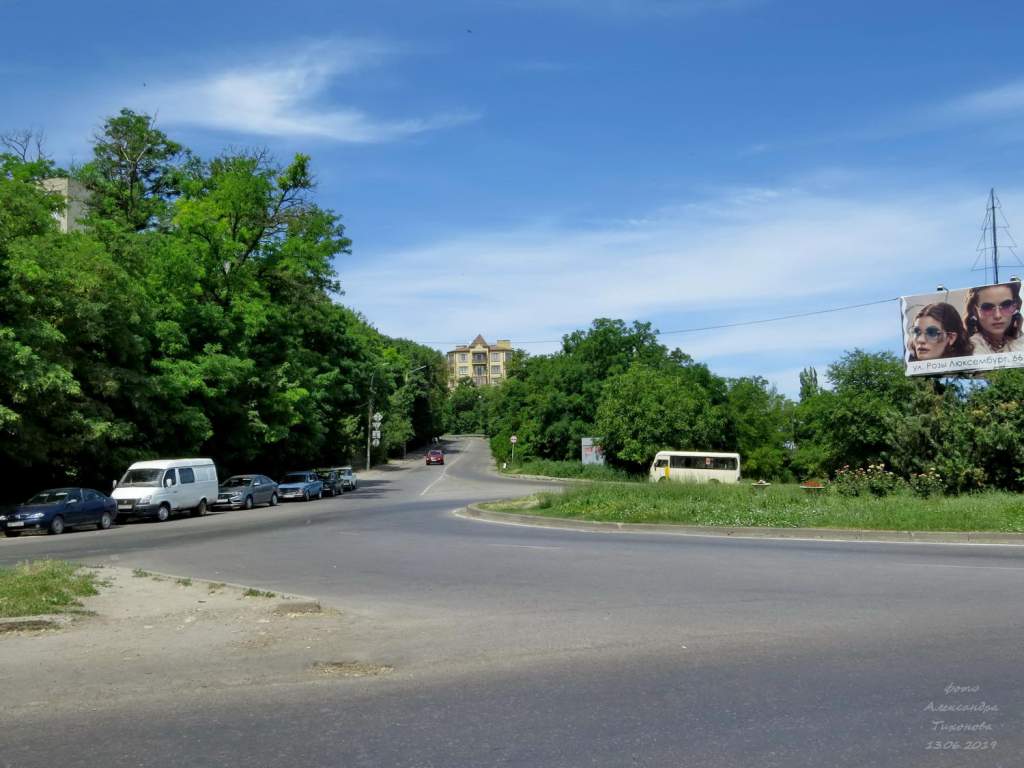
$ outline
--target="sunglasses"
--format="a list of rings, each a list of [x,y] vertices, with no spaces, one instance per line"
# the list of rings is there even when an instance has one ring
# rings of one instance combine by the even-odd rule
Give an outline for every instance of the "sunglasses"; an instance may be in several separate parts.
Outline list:
[[[947,333],[940,328],[935,326],[929,326],[923,329],[918,326],[913,327],[911,332],[915,339],[923,335],[928,341],[933,342],[937,341],[944,337]]]
[[[978,305],[981,312],[985,314],[991,314],[997,307],[1004,313],[1008,313],[1017,306],[1017,301],[1008,299],[997,304],[990,302],[984,302]]]

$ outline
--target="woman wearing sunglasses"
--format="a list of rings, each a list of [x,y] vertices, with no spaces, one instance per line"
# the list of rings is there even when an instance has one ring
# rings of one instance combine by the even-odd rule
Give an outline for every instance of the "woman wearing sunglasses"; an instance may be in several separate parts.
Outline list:
[[[984,354],[996,352],[1012,352],[1024,350],[1024,341],[1021,337],[1022,318],[1021,313],[1020,282],[1011,282],[1006,284],[1002,284],[972,289],[969,294],[966,307],[967,329],[975,349],[975,354]]]
[[[974,354],[974,349],[958,311],[950,304],[942,302],[927,305],[918,312],[909,333],[909,360],[914,361],[951,357],[968,356]]]

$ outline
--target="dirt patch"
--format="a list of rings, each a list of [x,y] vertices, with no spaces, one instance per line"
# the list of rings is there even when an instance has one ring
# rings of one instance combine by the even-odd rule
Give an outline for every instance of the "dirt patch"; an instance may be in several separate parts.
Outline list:
[[[180,578],[142,576],[128,569],[103,568],[99,570],[100,595],[84,599],[84,613],[61,617],[58,623],[35,624],[41,619],[19,620],[18,629],[0,633],[0,678],[3,682],[5,712],[10,718],[47,709],[109,708],[111,701],[124,706],[136,699],[173,696],[240,686],[311,682],[310,670],[323,659],[363,658],[361,662],[339,662],[342,667],[317,667],[317,677],[374,677],[391,670],[365,644],[353,639],[352,618],[308,599],[277,596],[272,600],[245,597],[245,588]]]
[[[393,666],[372,664],[350,661],[319,661],[313,663],[311,670],[320,675],[328,677],[364,677],[384,675],[394,671]]]

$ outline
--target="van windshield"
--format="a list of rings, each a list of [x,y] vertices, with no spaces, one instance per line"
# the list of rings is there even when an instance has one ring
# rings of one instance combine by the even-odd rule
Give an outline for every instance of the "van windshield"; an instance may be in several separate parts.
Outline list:
[[[118,484],[123,487],[128,486],[147,486],[158,487],[160,478],[163,470],[155,468],[147,468],[143,469],[129,469]]]

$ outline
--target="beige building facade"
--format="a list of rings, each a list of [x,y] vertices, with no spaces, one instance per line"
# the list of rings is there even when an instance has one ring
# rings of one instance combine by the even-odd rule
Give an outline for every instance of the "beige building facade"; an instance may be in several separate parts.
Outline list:
[[[453,389],[462,379],[468,379],[478,386],[482,386],[498,384],[506,378],[513,351],[510,340],[499,340],[492,346],[479,334],[469,345],[459,346],[447,353],[449,376],[449,387]]]
[[[47,192],[60,194],[63,198],[65,203],[65,210],[55,215],[62,233],[66,233],[83,229],[80,223],[86,213],[86,203],[88,199],[88,192],[84,186],[74,179],[63,177],[55,177],[42,180],[41,185]]]

